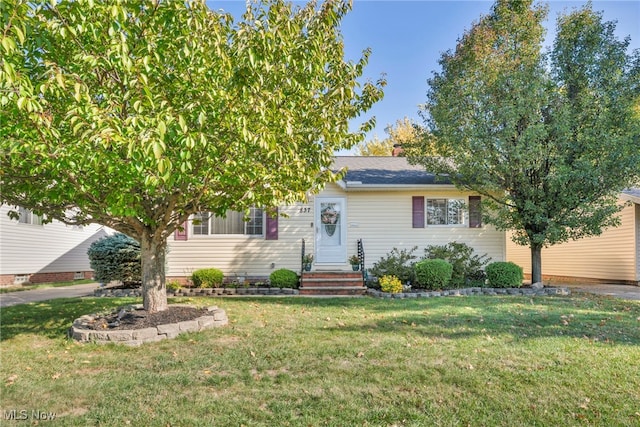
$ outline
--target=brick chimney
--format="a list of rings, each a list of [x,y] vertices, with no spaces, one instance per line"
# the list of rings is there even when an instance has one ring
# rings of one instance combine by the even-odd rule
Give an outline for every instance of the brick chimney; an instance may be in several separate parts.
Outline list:
[[[401,156],[401,155],[404,151],[402,147],[402,144],[395,144],[393,145],[392,156],[395,157]]]

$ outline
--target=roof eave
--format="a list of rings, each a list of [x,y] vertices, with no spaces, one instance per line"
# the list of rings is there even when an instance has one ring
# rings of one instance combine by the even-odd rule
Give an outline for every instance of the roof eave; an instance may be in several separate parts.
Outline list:
[[[453,184],[366,184],[349,182],[339,181],[338,184],[344,191],[365,191],[388,190],[396,190],[400,191],[434,189],[457,189]]]

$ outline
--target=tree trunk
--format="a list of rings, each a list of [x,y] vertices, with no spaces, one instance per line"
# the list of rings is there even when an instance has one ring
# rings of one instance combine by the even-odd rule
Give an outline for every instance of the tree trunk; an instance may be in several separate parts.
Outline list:
[[[541,255],[542,245],[535,245],[531,244],[531,284],[535,283],[542,282],[542,266]]]
[[[154,236],[146,233],[140,238],[143,300],[144,309],[150,313],[162,311],[167,309],[167,299],[165,281],[165,267],[166,241],[162,241],[158,242]]]

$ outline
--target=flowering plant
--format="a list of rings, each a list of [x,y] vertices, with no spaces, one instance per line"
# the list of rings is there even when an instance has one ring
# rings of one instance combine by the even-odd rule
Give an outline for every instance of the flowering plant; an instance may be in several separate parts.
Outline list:
[[[399,293],[403,291],[403,286],[399,279],[395,276],[391,275],[385,275],[380,278],[379,283],[382,291],[389,293]]]
[[[349,259],[349,263],[352,265],[359,265],[360,263],[360,258],[356,255],[352,255]]]

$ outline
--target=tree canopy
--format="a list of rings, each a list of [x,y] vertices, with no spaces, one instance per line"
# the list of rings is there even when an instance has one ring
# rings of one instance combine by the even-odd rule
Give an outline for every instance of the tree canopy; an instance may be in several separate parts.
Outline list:
[[[230,15],[209,10],[204,1],[135,0],[124,2],[95,2],[91,0],[64,2],[8,0],[4,1],[0,73],[1,202],[24,207],[69,224],[102,223],[135,238],[141,242],[144,306],[149,312],[166,309],[164,263],[167,238],[193,213],[206,210],[222,216],[229,209],[243,211],[252,206],[271,207],[304,199],[307,194],[336,179],[330,168],[334,151],[354,147],[372,127],[372,119],[363,119],[359,131],[349,132],[349,123],[381,99],[384,80],[361,82],[369,51],[356,62],[345,59],[339,24],[352,5],[346,1],[334,0],[297,7],[282,0],[252,3],[238,23]]]
[[[411,160],[441,174],[447,174],[457,186],[484,194],[486,220],[501,229],[515,231],[515,242],[531,246],[532,255],[532,281],[541,281],[541,251],[543,247],[601,233],[605,227],[617,225],[620,206],[617,202],[618,192],[637,181],[640,158],[640,54],[627,52],[629,40],[618,40],[614,33],[615,23],[603,21],[601,14],[592,10],[590,4],[559,17],[555,42],[550,53],[543,52],[542,46],[547,8],[542,5],[532,5],[532,1],[499,0],[494,5],[490,14],[481,18],[459,40],[455,50],[444,53],[440,60],[441,70],[430,79],[424,116],[440,157],[431,157],[414,149],[409,156]]]
[[[390,156],[393,150],[395,145],[407,146],[422,142],[427,134],[425,130],[421,125],[406,117],[401,120],[397,120],[394,124],[389,124],[385,129],[387,137],[381,140],[376,135],[373,139],[361,143],[357,146],[356,153],[360,156]],[[420,146],[424,149],[424,144]]]

